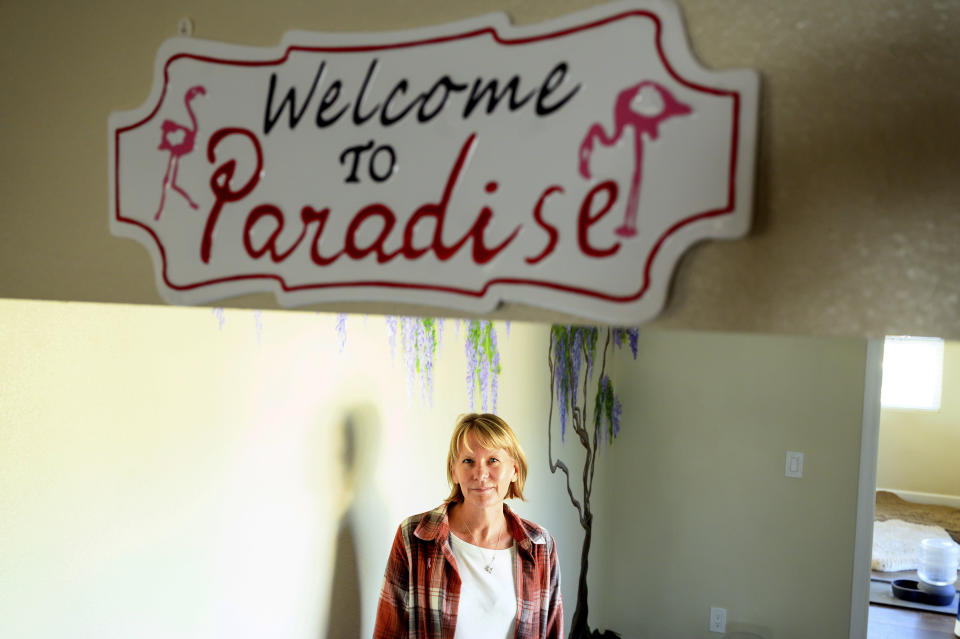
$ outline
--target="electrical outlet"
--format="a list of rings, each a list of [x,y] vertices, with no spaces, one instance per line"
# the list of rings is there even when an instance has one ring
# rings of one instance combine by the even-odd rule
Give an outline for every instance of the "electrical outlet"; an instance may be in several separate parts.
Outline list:
[[[711,607],[710,612],[709,631],[717,633],[724,633],[726,630],[726,620],[727,612],[725,608]]]

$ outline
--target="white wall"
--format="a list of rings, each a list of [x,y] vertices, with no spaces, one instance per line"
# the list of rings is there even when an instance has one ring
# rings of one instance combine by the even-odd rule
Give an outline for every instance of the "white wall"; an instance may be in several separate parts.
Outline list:
[[[346,348],[340,354],[334,315],[226,310],[222,330],[211,310],[0,300],[0,377],[3,381],[0,419],[0,637],[320,637],[327,633],[339,518],[349,508],[354,553],[341,553],[341,559],[355,559],[361,597],[338,599],[338,628],[348,633],[369,635],[387,553],[397,524],[404,516],[434,507],[448,494],[444,469],[449,433],[457,413],[468,411],[463,336],[448,319],[437,364],[433,405],[408,397],[400,352],[392,362],[384,318],[348,316]],[[517,503],[515,508],[569,540],[578,532],[548,501],[555,487],[545,470],[543,418],[546,412],[546,328],[513,324],[508,337],[503,323],[497,325],[503,367],[498,411],[513,425],[530,452],[529,504]],[[352,412],[357,429],[357,462],[352,473],[343,466],[343,420]]]

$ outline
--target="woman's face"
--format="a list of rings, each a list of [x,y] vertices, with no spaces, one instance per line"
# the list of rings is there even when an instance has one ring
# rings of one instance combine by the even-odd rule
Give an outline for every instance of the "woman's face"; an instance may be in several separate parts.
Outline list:
[[[473,434],[468,432],[452,470],[454,480],[460,487],[464,497],[464,503],[483,508],[501,505],[508,492],[510,485],[518,476],[518,466],[506,450],[502,448],[490,449],[480,446]]]

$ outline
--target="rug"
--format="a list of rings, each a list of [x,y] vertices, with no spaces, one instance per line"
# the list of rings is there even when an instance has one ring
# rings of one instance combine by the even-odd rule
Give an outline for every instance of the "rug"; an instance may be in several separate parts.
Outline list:
[[[909,570],[915,570],[919,567],[922,552],[921,545],[922,540],[931,538],[951,540],[950,535],[942,527],[916,524],[896,519],[883,521],[874,521],[872,557],[872,570],[886,572]]]
[[[956,542],[960,543],[960,509],[947,506],[912,503],[905,500],[892,492],[880,490],[876,492],[875,520],[880,521],[894,519],[917,524],[942,527]]]

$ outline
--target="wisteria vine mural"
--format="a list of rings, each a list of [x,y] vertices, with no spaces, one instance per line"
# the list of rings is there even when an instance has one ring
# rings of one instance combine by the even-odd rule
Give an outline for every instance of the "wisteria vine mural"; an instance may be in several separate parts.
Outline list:
[[[337,314],[336,327],[338,342],[338,353],[343,354],[346,344],[346,323],[347,315],[344,313]]]
[[[602,443],[611,444],[620,431],[621,403],[615,392],[613,383],[606,370],[611,343],[616,351],[628,345],[635,360],[637,356],[639,332],[635,329],[559,326],[551,327],[548,361],[550,376],[551,400],[548,422],[548,457],[551,473],[562,471],[565,476],[567,492],[584,532],[576,605],[568,638],[581,639],[589,637],[619,636],[612,632],[590,631],[588,624],[587,571],[592,535],[593,514],[590,501],[598,459],[597,455]],[[555,403],[557,407],[562,442],[564,442],[568,422],[584,452],[582,483],[579,500],[575,495],[568,465],[552,454],[552,421]],[[592,385],[599,355],[599,369],[596,373],[596,386]],[[602,337],[603,347],[598,350],[598,343]],[[587,409],[592,406],[592,415]]]
[[[401,355],[406,377],[407,387],[412,394],[414,388],[419,385],[422,399],[432,402],[434,383],[435,356],[442,343],[444,322],[441,318],[388,316],[386,320],[391,357],[395,358],[398,334],[402,345]],[[499,376],[501,372],[500,357],[496,331],[493,323],[487,320],[458,320],[456,322],[458,337],[463,324],[466,361],[466,386],[471,410],[475,410],[478,398],[482,411],[496,411],[498,400]]]
[[[220,307],[215,307],[211,309],[213,315],[217,320],[218,324],[218,328],[221,332],[225,323],[225,313],[224,308]]]
[[[396,346],[398,335],[402,346],[401,357],[406,376],[408,393],[412,397],[414,388],[419,385],[421,393],[421,399],[432,404],[434,384],[434,360],[442,341],[443,321],[437,318],[421,317],[402,317],[388,316],[386,320],[391,357],[395,358]]]
[[[411,399],[416,388],[420,388],[421,399],[432,404],[433,399],[435,359],[443,339],[444,323],[443,318],[399,316],[385,316],[391,359],[395,361],[398,341],[401,347],[401,361],[405,374],[408,392]],[[497,411],[499,379],[501,368],[497,334],[493,322],[486,320],[462,320],[456,319],[457,337],[463,324],[465,351],[467,361],[466,386],[470,409],[475,411],[478,401],[483,411]],[[338,352],[342,355],[346,347],[348,314],[337,313],[335,327]],[[253,316],[257,340],[259,344],[263,328],[261,311],[254,311]],[[225,312],[222,307],[211,309],[221,331],[225,323]],[[509,335],[509,321],[505,327]]]
[[[496,333],[493,323],[487,320],[467,320],[466,325],[465,350],[467,361],[467,372],[466,381],[471,410],[475,410],[475,397],[479,397],[482,412],[496,412],[498,401],[499,379],[501,371],[500,358]]]

